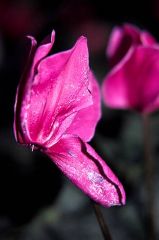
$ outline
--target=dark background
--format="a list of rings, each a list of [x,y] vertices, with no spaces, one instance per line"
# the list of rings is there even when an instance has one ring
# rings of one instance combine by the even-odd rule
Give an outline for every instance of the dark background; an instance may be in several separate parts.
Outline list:
[[[89,199],[66,179],[62,175],[50,160],[39,152],[35,152],[18,145],[15,141],[13,133],[13,114],[15,94],[19,80],[24,68],[29,51],[29,45],[25,35],[33,35],[39,42],[55,28],[56,34],[54,53],[71,48],[79,36],[83,35],[87,37],[90,54],[90,65],[100,84],[108,70],[105,50],[112,27],[127,22],[134,24],[149,31],[158,39],[159,35],[159,0],[149,0],[118,1],[114,0],[106,1],[72,1],[44,1],[32,0],[28,1],[22,0],[16,1],[0,0],[0,81],[1,85],[0,92],[0,184],[0,239],[5,240],[11,239],[30,240],[76,239],[89,240],[103,239],[92,209]],[[138,114],[127,111],[111,110],[103,106],[103,115],[98,125],[94,139],[91,143],[99,154],[104,158],[119,177],[126,190],[127,196],[127,205],[123,207],[114,207],[109,209],[101,208],[112,233],[113,239],[124,240],[147,239],[147,224],[145,218],[144,201],[145,197],[143,168],[144,168],[141,118]],[[158,177],[159,131],[159,115],[157,111],[152,117],[153,154],[156,166],[155,181],[156,194],[155,199],[156,203],[155,212],[156,229],[159,235],[159,205],[158,201],[159,197],[157,190],[159,184]]]

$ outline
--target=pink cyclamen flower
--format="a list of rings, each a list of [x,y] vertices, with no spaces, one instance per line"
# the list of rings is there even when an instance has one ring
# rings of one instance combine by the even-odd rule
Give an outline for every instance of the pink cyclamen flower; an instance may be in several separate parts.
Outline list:
[[[107,50],[108,60],[114,62],[113,67],[104,80],[102,89],[105,103],[112,108],[129,109],[133,109],[143,113],[148,113],[153,111],[159,108],[159,46],[153,37],[148,32],[139,30],[138,28],[133,26],[129,24],[126,24],[122,27],[118,27],[113,30],[109,41]]]
[[[15,109],[14,131],[16,139],[19,143],[27,145],[34,149],[38,149],[50,157],[52,160],[71,181],[85,192],[91,198],[103,205],[108,207],[114,205],[125,204],[125,192],[120,182],[103,160],[97,154],[87,142],[93,137],[96,125],[100,117],[100,98],[98,85],[94,77],[89,68],[87,43],[85,37],[80,37],[72,49],[52,55],[48,55],[53,45],[55,37],[55,33],[53,30],[51,38],[51,42],[44,42],[38,48],[34,38],[31,37],[32,46],[27,66],[22,79],[17,90]]]

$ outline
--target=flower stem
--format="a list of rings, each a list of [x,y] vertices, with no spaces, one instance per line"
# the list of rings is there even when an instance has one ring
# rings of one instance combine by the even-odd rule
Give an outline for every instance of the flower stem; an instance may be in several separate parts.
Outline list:
[[[112,238],[108,228],[108,226],[107,226],[102,213],[100,209],[100,206],[93,201],[92,202],[93,208],[98,222],[103,235],[104,240],[112,240]]]
[[[147,221],[148,239],[150,240],[154,240],[156,239],[155,234],[155,229],[154,210],[154,201],[155,197],[154,180],[154,162],[152,156],[151,136],[150,135],[150,120],[148,115],[143,115],[143,128],[144,154],[144,160],[145,171],[146,197],[146,207]]]

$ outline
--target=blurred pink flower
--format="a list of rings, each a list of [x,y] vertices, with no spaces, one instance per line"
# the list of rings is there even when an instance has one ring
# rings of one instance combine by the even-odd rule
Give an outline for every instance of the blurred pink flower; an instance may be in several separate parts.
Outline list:
[[[108,57],[111,67],[118,63],[125,55],[132,46],[137,46],[139,45],[148,46],[152,45],[156,42],[152,35],[148,34],[150,33],[146,31],[141,31],[140,29],[133,25],[129,24],[125,24],[121,27],[116,27],[113,29],[109,39],[106,53]]]
[[[15,110],[14,131],[16,139],[19,143],[27,145],[34,149],[39,149],[50,157],[52,160],[71,181],[85,192],[90,197],[101,204],[108,207],[114,205],[125,204],[125,192],[120,182],[103,160],[97,154],[87,142],[93,137],[96,125],[100,117],[100,97],[98,85],[94,77],[89,68],[87,43],[85,37],[80,37],[72,49],[52,55],[48,55],[54,43],[55,34],[53,30],[51,38],[51,42],[44,42],[37,48],[35,39],[31,37],[32,47],[27,66],[17,91]]]
[[[136,110],[140,112],[148,113],[158,109],[159,107],[159,46],[155,40],[148,32],[139,30],[138,28],[133,26],[129,24],[126,24],[122,27],[116,27],[112,32],[108,45],[107,51],[108,59],[113,63],[113,67],[104,80],[102,89],[105,103],[112,108],[128,109],[132,109]]]

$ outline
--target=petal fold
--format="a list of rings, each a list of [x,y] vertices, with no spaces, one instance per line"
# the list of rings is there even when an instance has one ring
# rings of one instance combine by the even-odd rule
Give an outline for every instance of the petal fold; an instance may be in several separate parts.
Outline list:
[[[88,88],[92,96],[93,104],[79,111],[76,115],[72,123],[68,129],[66,133],[71,134],[79,136],[82,140],[86,142],[92,140],[90,139],[94,136],[95,128],[101,116],[101,106],[100,91],[98,83],[95,77],[91,71],[90,70],[89,77],[89,84]]]
[[[70,135],[66,135],[61,138],[59,142],[51,148],[44,151],[60,169],[70,180],[91,198],[95,201],[101,204],[106,207],[125,204],[125,193],[123,187],[118,179],[107,165],[98,155],[94,150],[89,144],[83,142],[80,138]]]

